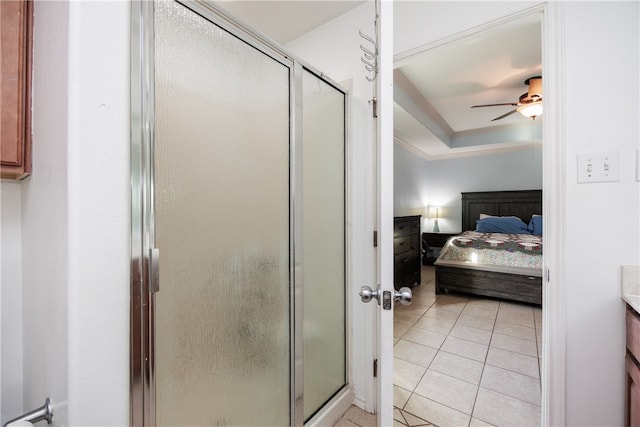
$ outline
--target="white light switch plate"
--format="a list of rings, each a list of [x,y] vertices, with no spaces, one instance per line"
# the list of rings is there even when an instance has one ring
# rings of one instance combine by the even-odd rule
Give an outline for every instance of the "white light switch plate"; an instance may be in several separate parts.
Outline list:
[[[636,150],[636,181],[639,181],[640,183],[640,149]]]
[[[578,183],[605,182],[615,182],[620,180],[619,151],[584,153],[578,154]]]

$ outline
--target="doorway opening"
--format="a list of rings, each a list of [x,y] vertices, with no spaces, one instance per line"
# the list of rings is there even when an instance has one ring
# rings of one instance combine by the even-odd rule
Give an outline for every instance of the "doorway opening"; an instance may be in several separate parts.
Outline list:
[[[463,107],[450,100],[466,93],[485,97],[492,94],[489,86],[484,86],[474,79],[475,63],[480,63],[480,73],[488,72],[496,78],[495,85],[510,83],[518,96],[525,90],[522,82],[535,75],[542,75],[542,40],[543,8],[539,7],[461,32],[446,38],[396,54],[396,78],[401,94],[396,96],[395,171],[395,214],[399,216],[421,214],[426,240],[459,235],[462,215],[461,193],[467,191],[522,190],[543,189],[542,117],[534,122],[515,114],[500,126],[491,129],[487,123],[514,107],[506,106],[504,110],[485,108],[478,116],[479,125],[463,124],[471,105],[497,103],[503,98],[495,98],[477,102],[467,100]],[[542,309],[535,306],[494,299],[483,300],[464,294],[435,295],[435,267],[425,264],[422,272],[424,284],[415,288],[416,301],[423,301],[424,307],[415,306],[396,312],[396,364],[398,416],[417,416],[429,422],[442,425],[464,425],[475,419],[498,425],[505,422],[503,416],[522,425],[539,425],[544,416],[542,400],[545,376],[542,367]],[[500,61],[490,62],[490,58],[506,45],[522,37],[536,44],[537,58],[530,60],[530,50],[510,55],[507,68],[512,67],[509,82],[491,68],[500,66]],[[434,217],[429,214],[429,206],[444,207],[445,213],[437,218],[439,231],[433,231]],[[415,125],[428,129],[418,137],[406,131]],[[520,408],[513,414],[498,406],[507,402]],[[427,117],[430,109],[441,111],[440,117]],[[526,384],[526,394],[515,391],[521,384]],[[431,262],[438,258],[437,250],[429,255]],[[543,267],[540,261],[538,278],[542,276]],[[482,127],[482,132],[475,132],[473,126]],[[487,40],[486,51],[482,44],[483,38]],[[443,243],[429,245],[439,249]],[[455,55],[467,48],[467,54]],[[478,155],[480,149],[490,154]],[[441,390],[458,390],[449,394]],[[521,218],[527,224],[531,218]]]

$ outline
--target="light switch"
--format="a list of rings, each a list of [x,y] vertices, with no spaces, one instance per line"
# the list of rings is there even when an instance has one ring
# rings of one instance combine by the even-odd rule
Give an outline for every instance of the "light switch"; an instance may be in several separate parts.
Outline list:
[[[636,150],[636,181],[639,181],[640,183],[640,149]]]
[[[619,151],[584,153],[578,154],[578,183],[605,182],[616,182],[620,180],[619,155]]]

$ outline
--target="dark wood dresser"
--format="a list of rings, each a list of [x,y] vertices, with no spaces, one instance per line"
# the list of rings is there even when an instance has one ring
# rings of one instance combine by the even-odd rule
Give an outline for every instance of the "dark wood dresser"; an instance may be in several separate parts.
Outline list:
[[[421,269],[420,230],[420,214],[413,216],[403,216],[394,218],[394,287],[396,290],[406,286],[411,287],[421,282]]]

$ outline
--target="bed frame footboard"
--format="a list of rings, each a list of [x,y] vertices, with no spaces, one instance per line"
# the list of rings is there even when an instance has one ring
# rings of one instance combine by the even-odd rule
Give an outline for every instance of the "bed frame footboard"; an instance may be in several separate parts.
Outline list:
[[[542,277],[528,276],[502,273],[442,266],[436,266],[436,294],[446,293],[452,291],[497,298],[540,305],[542,304]]]

